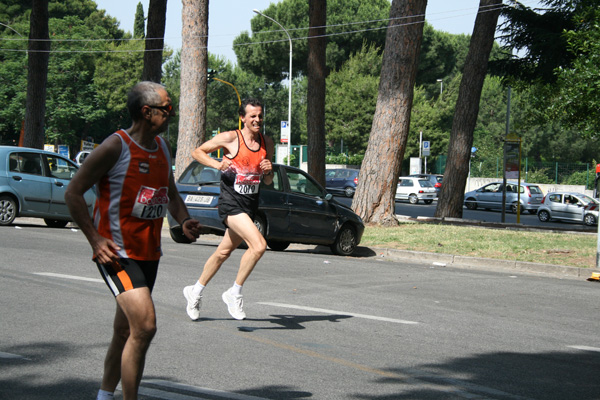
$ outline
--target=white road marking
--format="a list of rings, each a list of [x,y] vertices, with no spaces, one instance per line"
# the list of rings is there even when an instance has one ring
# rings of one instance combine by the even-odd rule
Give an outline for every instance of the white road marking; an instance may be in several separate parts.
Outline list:
[[[0,352],[0,358],[3,359],[18,359],[31,360],[21,355],[19,355],[10,353]]]
[[[104,280],[96,278],[90,278],[78,276],[69,275],[53,273],[37,272],[36,271],[35,275],[46,276],[60,278],[66,279],[77,280],[93,282],[100,283],[104,283]]]
[[[419,322],[375,316],[371,315],[361,314],[350,312],[340,311],[325,309],[300,306],[288,304],[267,302],[259,302],[258,304],[271,306],[278,307],[295,309],[307,311],[311,311],[329,314],[347,315],[355,317],[387,322],[397,323],[404,324],[419,324]]]
[[[574,345],[572,346],[567,346],[567,347],[579,350],[590,351],[596,352],[600,352],[600,348],[596,347],[584,346],[580,346]]]
[[[169,400],[187,400],[210,399],[219,398],[235,400],[268,400],[264,398],[253,396],[213,389],[200,387],[163,380],[151,379],[145,379],[141,381],[139,393],[146,396],[150,396],[154,398]],[[165,390],[154,388],[145,387],[144,384],[165,388]],[[182,394],[181,391],[189,392],[191,395]],[[176,390],[179,392],[170,391],[168,390]],[[199,397],[201,396],[208,396],[206,397]]]

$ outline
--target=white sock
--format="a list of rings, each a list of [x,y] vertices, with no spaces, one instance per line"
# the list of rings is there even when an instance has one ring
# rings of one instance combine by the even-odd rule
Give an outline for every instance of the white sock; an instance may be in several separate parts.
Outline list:
[[[200,296],[205,287],[205,286],[199,283],[197,280],[192,290],[192,294],[197,297]]]
[[[233,283],[235,284],[231,287],[230,292],[233,295],[241,295],[242,287],[243,286],[236,284],[238,283]]]
[[[114,399],[114,393],[110,392],[100,389],[97,396],[97,400],[110,400]]]

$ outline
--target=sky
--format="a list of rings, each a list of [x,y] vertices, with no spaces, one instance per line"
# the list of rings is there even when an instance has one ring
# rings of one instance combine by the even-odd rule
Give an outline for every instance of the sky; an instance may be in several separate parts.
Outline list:
[[[280,0],[209,0],[209,28],[208,51],[213,54],[222,56],[236,64],[236,57],[232,47],[234,38],[244,31],[250,32],[250,21],[256,14],[251,10],[256,9],[261,11],[265,9],[272,3],[278,3]],[[471,34],[472,32],[479,4],[479,0],[428,0],[426,12],[426,20],[437,30],[455,34]],[[120,28],[125,31],[133,32],[133,24],[138,1],[132,0],[96,0],[99,9],[104,9],[110,15],[120,21]],[[181,15],[182,5],[180,0],[169,0],[167,4],[167,10],[165,36],[165,43],[175,50],[181,48]],[[535,0],[521,0],[521,3],[534,8],[539,2]],[[146,18],[149,0],[141,0]]]

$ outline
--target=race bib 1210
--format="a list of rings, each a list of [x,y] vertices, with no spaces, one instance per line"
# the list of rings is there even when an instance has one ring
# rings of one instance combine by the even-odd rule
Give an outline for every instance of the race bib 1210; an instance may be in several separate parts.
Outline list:
[[[162,187],[158,189],[142,186],[136,197],[135,203],[132,210],[132,216],[143,219],[151,219],[164,218],[167,214],[169,200],[168,195],[168,187]]]

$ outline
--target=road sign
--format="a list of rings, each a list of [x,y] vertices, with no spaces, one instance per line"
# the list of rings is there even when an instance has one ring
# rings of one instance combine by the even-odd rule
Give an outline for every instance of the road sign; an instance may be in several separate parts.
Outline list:
[[[287,143],[289,139],[290,133],[290,126],[287,121],[281,121],[281,130],[280,139],[281,143]]]
[[[423,156],[425,157],[430,156],[430,142],[428,141],[424,141],[422,142],[423,150]]]

